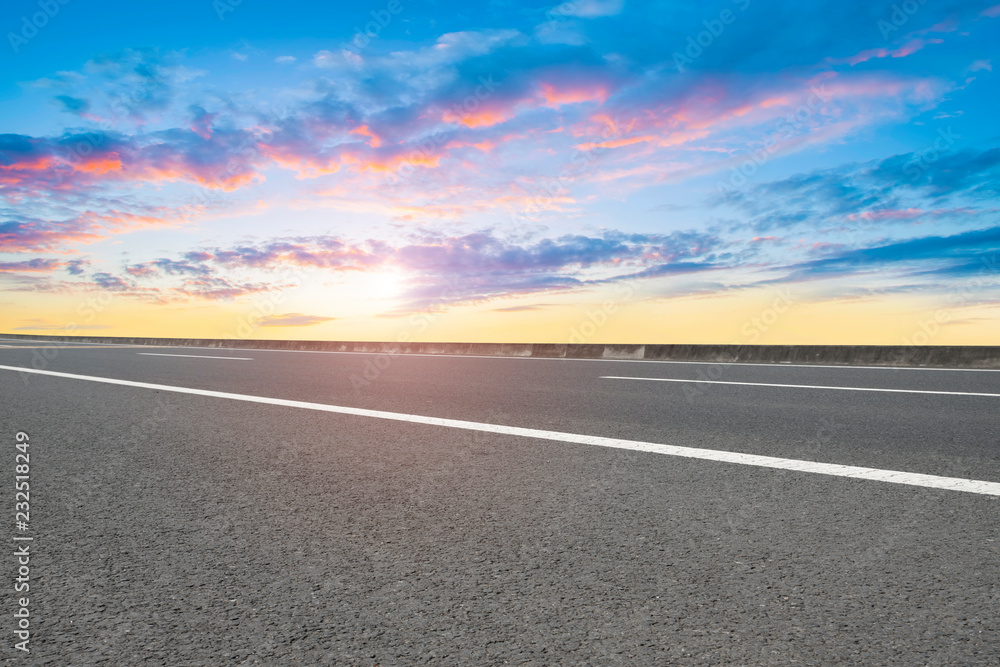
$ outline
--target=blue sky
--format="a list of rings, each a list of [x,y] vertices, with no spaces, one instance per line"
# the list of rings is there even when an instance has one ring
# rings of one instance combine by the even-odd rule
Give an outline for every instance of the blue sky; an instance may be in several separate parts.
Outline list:
[[[593,342],[867,342],[986,343],[998,334],[997,275],[1000,134],[996,126],[999,6],[990,2],[765,2],[760,0],[684,3],[583,0],[565,3],[493,2],[483,5],[397,0],[349,5],[221,0],[159,4],[11,2],[0,21],[5,37],[0,56],[0,298],[6,331],[62,332],[86,329],[110,334],[359,339],[576,340],[586,322]],[[796,304],[765,329],[747,325],[790,289]]]

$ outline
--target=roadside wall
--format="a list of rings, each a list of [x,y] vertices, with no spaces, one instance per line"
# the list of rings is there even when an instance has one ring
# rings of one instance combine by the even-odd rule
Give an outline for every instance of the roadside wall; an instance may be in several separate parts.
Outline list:
[[[207,347],[221,348],[326,351],[401,354],[425,354],[606,359],[623,359],[733,363],[781,363],[853,365],[1000,368],[1000,346],[855,346],[821,345],[736,345],[659,344],[639,345],[506,343],[413,343],[213,339],[145,338],[78,336],[36,336],[16,334],[0,334],[0,338],[43,341],[56,345],[63,342],[132,345]]]

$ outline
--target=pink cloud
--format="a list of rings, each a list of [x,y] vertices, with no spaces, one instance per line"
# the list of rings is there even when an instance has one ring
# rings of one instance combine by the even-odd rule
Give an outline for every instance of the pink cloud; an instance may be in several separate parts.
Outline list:
[[[9,195],[26,194],[36,196],[48,191],[72,191],[105,183],[139,181],[181,181],[194,183],[206,188],[231,191],[263,178],[255,169],[253,157],[235,154],[237,140],[246,137],[231,135],[220,139],[217,134],[209,142],[187,130],[174,130],[147,137],[128,137],[98,134],[72,136],[55,139],[9,135],[0,141],[0,186],[5,186]]]
[[[640,135],[642,136],[625,137],[599,142],[587,142],[577,145],[576,148],[583,151],[589,151],[598,148],[615,148],[627,146],[639,143],[657,142],[658,137],[651,135]]]
[[[12,221],[0,222],[0,250],[6,253],[39,252],[63,252],[66,247],[79,244],[91,243],[105,238],[105,234],[100,232],[99,227],[77,219],[61,223],[41,221]]]
[[[209,113],[199,107],[194,107],[195,114],[190,123],[189,128],[204,140],[210,139],[212,132],[212,125],[218,114],[213,113]]]
[[[853,66],[866,61],[876,58],[903,58],[919,51],[929,44],[939,44],[943,43],[943,39],[935,38],[923,39],[921,38],[915,38],[895,49],[881,48],[868,49],[860,52],[854,56],[844,59],[828,59],[829,62],[836,63],[845,63]]]
[[[603,104],[609,96],[608,87],[602,83],[580,83],[564,85],[541,83],[539,86],[542,106],[555,109],[565,105],[593,102]]]
[[[205,212],[202,206],[185,206],[174,209],[162,207],[148,207],[141,212],[130,212],[111,209],[103,212],[85,210],[70,218],[58,221],[31,219],[16,219],[0,222],[0,251],[7,253],[42,252],[74,254],[78,246],[98,242],[119,233],[126,233],[144,229],[169,227],[182,223],[192,216]]]
[[[914,208],[906,209],[889,209],[873,211],[868,211],[858,214],[849,214],[846,219],[853,221],[861,220],[870,221],[895,220],[909,220],[920,217],[928,213],[922,209]]]
[[[369,129],[368,125],[361,125],[351,130],[350,134],[360,135],[368,138],[368,142],[371,147],[376,148],[380,147],[382,144],[382,139],[372,131]]]
[[[433,168],[439,166],[443,154],[414,150],[399,150],[401,151],[369,155],[358,153],[347,153],[341,158],[345,163],[350,164],[359,171],[396,172],[405,165],[413,167],[424,167]]]
[[[154,266],[146,265],[138,265],[134,266],[130,266],[126,268],[126,272],[131,276],[139,278],[149,277],[151,276],[158,275],[158,271]]]
[[[56,260],[43,258],[36,258],[31,260],[11,262],[0,262],[0,272],[17,272],[48,273],[71,265],[67,262],[61,262]]]
[[[478,110],[466,113],[459,113],[454,110],[445,111],[441,118],[444,122],[461,124],[469,128],[475,128],[488,127],[503,123],[514,117],[513,108],[507,109],[496,108]]]
[[[916,220],[920,218],[937,218],[959,216],[975,216],[980,215],[981,211],[966,207],[926,210],[913,207],[903,209],[885,209],[868,211],[848,215],[846,220],[855,221],[903,221]]]
[[[261,144],[260,148],[261,152],[275,163],[283,168],[296,173],[298,179],[314,178],[338,172],[342,166],[335,157],[310,154],[301,151],[295,147],[275,145]]]

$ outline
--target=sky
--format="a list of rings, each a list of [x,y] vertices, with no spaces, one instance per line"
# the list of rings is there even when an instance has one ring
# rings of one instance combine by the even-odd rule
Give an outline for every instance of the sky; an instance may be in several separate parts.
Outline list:
[[[1000,343],[1000,84],[1000,4],[945,0],[780,2],[776,0],[493,2],[370,0],[352,3],[206,0],[159,3],[14,0],[0,11],[0,333],[203,338],[490,342],[971,345]]]

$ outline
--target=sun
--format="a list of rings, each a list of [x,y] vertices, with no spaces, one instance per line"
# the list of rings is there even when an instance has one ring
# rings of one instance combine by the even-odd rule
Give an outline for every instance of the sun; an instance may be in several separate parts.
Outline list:
[[[401,295],[405,287],[405,276],[402,271],[392,270],[381,270],[363,274],[351,289],[357,289],[356,296],[371,301],[382,301],[396,299]]]

